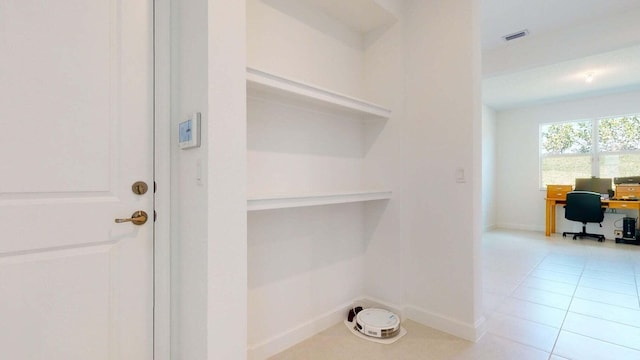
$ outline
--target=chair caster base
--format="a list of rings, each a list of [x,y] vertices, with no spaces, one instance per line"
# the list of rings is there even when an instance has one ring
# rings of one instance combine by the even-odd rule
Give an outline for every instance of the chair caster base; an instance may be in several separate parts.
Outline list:
[[[603,242],[607,239],[602,235],[597,234],[581,233],[563,232],[562,236],[565,237],[568,235],[572,235],[572,239],[575,240],[582,239],[588,237],[589,237],[598,241],[599,242]]]

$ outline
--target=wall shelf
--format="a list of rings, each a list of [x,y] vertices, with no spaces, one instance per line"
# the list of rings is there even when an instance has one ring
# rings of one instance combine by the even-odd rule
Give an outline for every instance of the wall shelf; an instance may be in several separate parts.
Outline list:
[[[250,197],[247,202],[247,211],[253,211],[289,208],[324,205],[381,200],[386,200],[391,198],[392,191],[385,190],[383,191],[362,191],[312,194],[296,195],[260,196]]]
[[[364,118],[383,119],[388,119],[391,114],[391,110],[379,105],[314,86],[252,68],[247,68],[247,89],[249,95],[263,93],[267,93],[271,97],[278,97],[287,99],[297,102],[301,102],[306,106],[310,106],[338,113],[343,113],[360,116]]]

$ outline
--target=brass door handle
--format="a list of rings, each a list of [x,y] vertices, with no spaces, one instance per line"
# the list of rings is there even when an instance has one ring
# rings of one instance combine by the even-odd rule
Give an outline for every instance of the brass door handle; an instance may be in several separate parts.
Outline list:
[[[116,218],[114,223],[118,223],[131,222],[135,225],[141,225],[145,224],[148,218],[147,212],[143,211],[135,211],[131,216],[131,218]]]

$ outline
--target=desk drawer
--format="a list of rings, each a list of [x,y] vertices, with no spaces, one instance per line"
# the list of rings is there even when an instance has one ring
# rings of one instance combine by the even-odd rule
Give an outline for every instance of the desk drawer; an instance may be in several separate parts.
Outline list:
[[[615,193],[615,197],[616,199],[625,198],[640,198],[640,186],[638,185],[633,185],[623,184],[621,185],[617,185],[616,188]]]
[[[608,204],[608,208],[623,209],[640,210],[640,202],[636,201],[610,201]]]
[[[566,199],[566,195],[567,193],[572,191],[573,188],[572,185],[547,185],[547,196],[545,197],[552,199]]]

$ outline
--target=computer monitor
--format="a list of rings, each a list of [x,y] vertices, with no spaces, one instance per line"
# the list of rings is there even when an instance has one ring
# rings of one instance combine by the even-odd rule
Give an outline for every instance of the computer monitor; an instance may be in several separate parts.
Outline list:
[[[603,195],[608,195],[613,186],[612,178],[597,178],[594,177],[590,178],[575,178],[575,190],[582,191],[590,191],[602,194]]]

